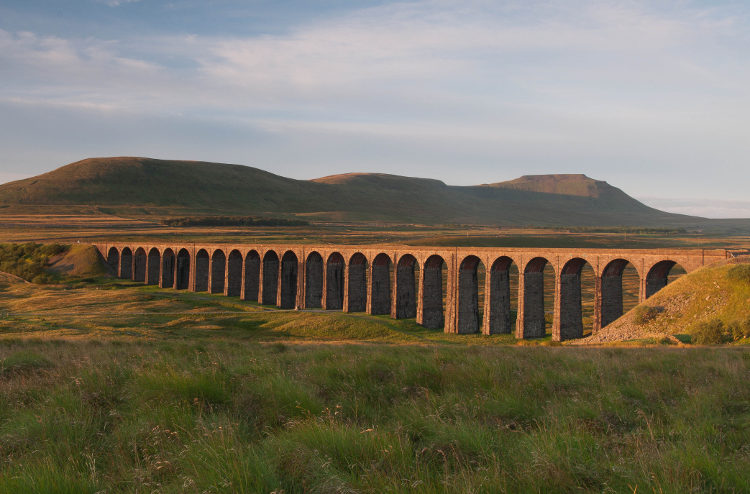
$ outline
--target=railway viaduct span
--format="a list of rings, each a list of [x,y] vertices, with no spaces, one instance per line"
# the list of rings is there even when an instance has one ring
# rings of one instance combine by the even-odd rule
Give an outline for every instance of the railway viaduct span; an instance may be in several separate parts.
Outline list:
[[[475,333],[494,334],[515,332],[517,338],[536,338],[545,336],[544,269],[549,263],[555,276],[553,339],[559,341],[582,337],[581,271],[587,263],[595,274],[593,330],[597,331],[623,315],[622,274],[628,263],[634,267],[640,279],[639,301],[643,301],[665,286],[671,268],[678,263],[689,273],[707,264],[733,256],[728,250],[648,250],[412,247],[397,245],[209,244],[154,244],[139,242],[95,245],[109,265],[116,269],[119,277],[165,288],[222,294],[288,309],[316,308],[373,314],[389,314],[394,318],[414,318],[422,326],[451,333]],[[519,271],[516,325],[512,329],[510,268],[514,263]],[[477,268],[481,264],[486,267],[483,315],[480,321]]]

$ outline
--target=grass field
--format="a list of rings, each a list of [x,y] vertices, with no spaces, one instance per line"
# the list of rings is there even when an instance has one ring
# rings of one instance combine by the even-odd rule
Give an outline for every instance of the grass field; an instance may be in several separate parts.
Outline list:
[[[309,344],[212,341],[207,338],[188,341],[0,340],[0,397],[0,492],[261,492],[265,493],[342,492],[602,492],[629,493],[744,492],[750,491],[750,379],[750,353],[737,349],[599,349]]]
[[[166,227],[158,223],[167,216],[117,216],[104,213],[103,208],[87,211],[52,207],[31,209],[14,206],[10,212],[0,208],[3,226],[0,232],[0,242],[47,242],[76,243],[119,242],[142,240],[152,242],[268,243],[289,243],[321,244],[331,243],[345,245],[386,243],[419,246],[467,247],[594,248],[632,248],[641,249],[664,248],[727,248],[750,249],[750,237],[743,235],[728,236],[696,232],[681,234],[639,234],[572,232],[564,229],[556,230],[533,228],[457,225],[429,225],[374,222],[322,222],[300,227]]]
[[[750,491],[750,352],[745,345],[716,348],[669,347],[653,339],[605,348],[551,347],[550,337],[521,343],[511,335],[453,335],[420,327],[413,320],[326,311],[282,311],[230,297],[165,289],[83,272],[54,285],[34,285],[0,273],[0,493],[196,492],[325,493],[386,492],[446,493],[515,492],[737,493]],[[626,309],[635,304],[638,279],[625,272]],[[584,316],[590,314],[593,275],[583,270]],[[545,276],[547,311],[551,310],[553,276]],[[514,300],[518,272],[511,277]]]

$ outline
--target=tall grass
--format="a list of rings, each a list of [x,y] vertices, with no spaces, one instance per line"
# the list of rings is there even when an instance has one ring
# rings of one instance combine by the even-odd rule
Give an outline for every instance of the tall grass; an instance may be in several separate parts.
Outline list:
[[[0,375],[0,493],[33,492],[436,492],[747,492],[750,488],[750,379],[750,353],[741,349],[604,349],[358,345],[267,344],[227,342],[81,342],[4,341],[0,354],[5,370]]]

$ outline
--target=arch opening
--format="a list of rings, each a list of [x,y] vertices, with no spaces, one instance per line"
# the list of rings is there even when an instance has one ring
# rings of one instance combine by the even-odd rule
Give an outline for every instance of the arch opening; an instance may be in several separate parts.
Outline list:
[[[136,250],[134,257],[133,281],[140,282],[146,282],[147,262],[147,255],[145,249],[141,247]]]
[[[191,261],[189,252],[183,248],[178,253],[175,265],[175,274],[174,287],[178,290],[189,289]]]
[[[258,252],[254,250],[250,250],[245,257],[244,280],[242,296],[243,300],[252,301],[258,301],[260,285],[260,270],[261,260]]]
[[[438,329],[444,327],[445,319],[444,303],[445,299],[444,280],[444,273],[448,273],[443,268],[445,264],[444,259],[438,255],[432,255],[424,263],[422,303],[422,325],[430,329]]]
[[[120,278],[127,279],[132,279],[133,256],[130,247],[124,247],[121,252],[120,259]]]
[[[590,329],[593,323],[592,315],[593,309],[593,299],[592,295],[595,278],[591,265],[584,258],[575,258],[568,261],[563,267],[560,274],[559,311],[553,325],[553,340],[558,341],[580,338],[584,336],[584,326]],[[584,291],[586,293],[585,304],[583,295]]]
[[[634,267],[626,259],[615,259],[607,264],[602,272],[600,290],[600,298],[597,302],[599,315],[599,326],[603,328],[615,321],[625,313],[625,301],[629,294],[632,299],[633,288],[635,291],[635,300],[637,304],[638,282],[638,277]],[[632,308],[632,301],[628,300],[630,308]],[[629,293],[627,290],[628,286],[630,289]],[[635,279],[633,279],[633,274],[635,274]]]
[[[371,274],[372,282],[370,288],[370,306],[369,313],[375,315],[385,315],[391,313],[391,277],[392,265],[390,257],[384,253],[380,253],[374,258],[371,268]]]
[[[396,300],[392,312],[392,317],[399,319],[416,317],[417,307],[417,290],[416,275],[418,271],[418,262],[414,256],[407,254],[400,257],[396,269]]]
[[[464,258],[459,267],[458,284],[458,310],[457,333],[464,334],[470,334],[479,332],[481,324],[480,313],[478,269],[482,263],[477,256],[471,255]],[[427,263],[424,268],[427,270]]]
[[[228,257],[227,262],[225,293],[226,296],[240,296],[242,289],[242,254],[236,249],[231,251]]]
[[[305,284],[305,308],[322,308],[323,284],[323,260],[321,255],[317,252],[313,252],[308,255],[306,263]]]
[[[339,252],[334,252],[329,256],[326,267],[326,310],[342,310],[344,299],[344,278],[345,266],[343,257]]]
[[[664,260],[657,263],[650,269],[645,281],[645,298],[648,299],[660,290],[686,273],[686,271],[677,262],[670,260]]]
[[[145,275],[145,283],[148,285],[158,285],[160,276],[161,264],[161,256],[159,251],[157,248],[153,248],[148,252],[147,263],[147,267]]]
[[[489,272],[489,280],[486,304],[490,313],[485,317],[487,324],[484,330],[485,334],[511,334],[514,320],[514,308],[511,285],[516,287],[518,282],[518,270],[512,259],[506,256],[502,256],[494,261]]]
[[[107,265],[113,269],[115,273],[119,275],[118,270],[119,272],[119,252],[117,248],[111,247],[107,252],[107,257],[106,261]]]
[[[167,248],[162,255],[161,260],[161,276],[159,286],[162,288],[171,288],[174,286],[175,264],[175,258],[173,250],[171,248]]]
[[[264,305],[276,305],[278,296],[279,266],[279,258],[275,251],[269,251],[264,255],[261,275],[262,281],[262,285],[260,297],[260,303]]]
[[[195,277],[194,291],[197,292],[208,291],[209,280],[210,260],[208,252],[204,249],[200,249],[196,255],[195,266],[195,272],[194,279]]]
[[[282,257],[280,278],[281,283],[278,298],[278,307],[282,309],[292,309],[297,307],[297,290],[298,268],[298,260],[296,254],[291,251],[287,251]]]
[[[213,252],[211,257],[210,268],[210,278],[208,291],[213,294],[218,293],[223,294],[225,286],[226,264],[226,257],[223,251],[218,249]]]
[[[554,270],[546,258],[538,257],[529,261],[524,270],[523,277],[524,288],[523,299],[523,309],[520,315],[520,327],[521,331],[517,331],[517,338],[541,338],[545,336],[547,331],[547,325],[553,323],[553,317],[546,314],[545,306],[552,308],[554,303]]]
[[[346,312],[364,312],[367,307],[367,273],[368,269],[367,258],[361,253],[355,253],[349,260],[348,268],[346,308]]]

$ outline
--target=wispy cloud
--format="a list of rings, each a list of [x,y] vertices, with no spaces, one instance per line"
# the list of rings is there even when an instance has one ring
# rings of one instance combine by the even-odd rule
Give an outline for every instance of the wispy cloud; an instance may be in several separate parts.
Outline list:
[[[102,39],[0,30],[0,100],[24,106],[49,105],[73,111],[125,112],[147,116],[199,118],[208,126],[218,122],[283,136],[283,148],[263,150],[266,163],[288,162],[306,175],[309,162],[325,162],[334,149],[347,149],[336,157],[341,167],[363,164],[382,170],[417,163],[433,176],[456,184],[452,163],[460,163],[482,177],[465,176],[466,184],[496,181],[527,173],[580,172],[608,180],[629,191],[655,195],[666,182],[688,193],[735,172],[746,183],[750,178],[744,162],[750,148],[744,135],[750,121],[750,38],[748,13],[736,6],[685,7],[686,3],[513,1],[504,2],[427,0],[383,5],[341,13],[294,26],[278,34],[208,36],[194,35],[131,34]],[[222,149],[207,140],[202,144],[222,159]],[[730,196],[745,194],[738,186],[730,185]],[[104,1],[115,7],[121,1]]]
[[[105,4],[111,7],[117,7],[123,4],[131,3],[141,1],[139,0],[95,0],[101,3]]]

